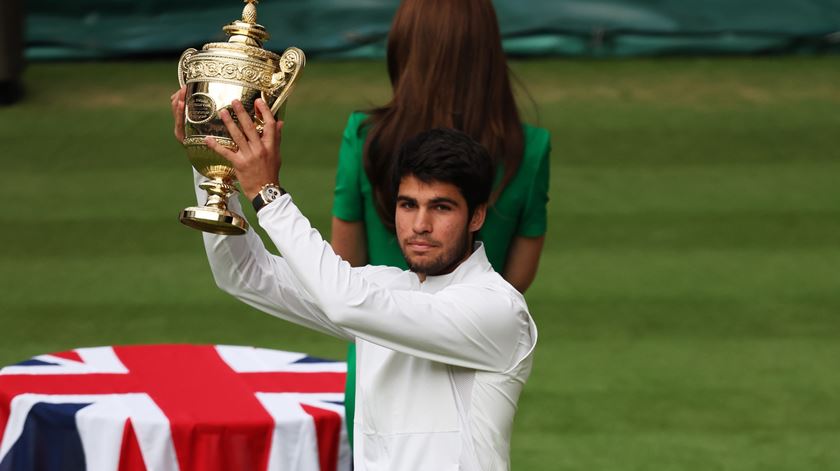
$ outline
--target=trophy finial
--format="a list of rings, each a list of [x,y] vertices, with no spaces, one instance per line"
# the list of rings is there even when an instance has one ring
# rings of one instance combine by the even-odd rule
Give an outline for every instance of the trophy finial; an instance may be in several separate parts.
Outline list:
[[[230,37],[228,42],[235,43],[240,43],[261,48],[263,43],[271,37],[261,25],[257,24],[257,15],[256,6],[260,0],[243,0],[246,4],[243,10],[241,20],[237,20],[222,28]]]
[[[243,0],[248,4],[244,7],[242,15],[242,21],[246,22],[250,24],[256,24],[257,20],[257,15],[256,6],[259,2],[259,0]]]

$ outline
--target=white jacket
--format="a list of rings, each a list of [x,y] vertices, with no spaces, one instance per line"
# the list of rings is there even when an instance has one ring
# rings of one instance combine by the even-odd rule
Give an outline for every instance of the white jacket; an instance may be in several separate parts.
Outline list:
[[[490,267],[482,245],[451,274],[429,277],[421,284],[416,274],[396,268],[368,266],[355,269],[338,257],[293,203],[290,196],[284,195],[258,212],[259,222],[284,257],[272,256],[252,229],[244,236],[204,235],[205,247],[216,282],[224,290],[250,305],[281,318],[357,344],[357,377],[354,463],[356,471],[473,471],[508,470],[511,428],[520,392],[530,372],[537,332],[523,297]],[[231,199],[231,210],[242,211],[235,197]],[[204,192],[196,189],[200,199]]]

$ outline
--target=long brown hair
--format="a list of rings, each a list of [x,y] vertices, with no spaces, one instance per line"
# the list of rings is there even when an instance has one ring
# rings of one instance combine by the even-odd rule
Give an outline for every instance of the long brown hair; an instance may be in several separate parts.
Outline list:
[[[386,105],[369,111],[370,115],[365,124],[369,129],[364,149],[364,167],[373,189],[376,209],[384,225],[393,231],[396,190],[392,181],[397,152],[403,143],[424,130],[440,127],[454,128],[466,133],[486,148],[496,168],[503,166],[503,178],[491,197],[492,202],[516,173],[522,159],[523,149],[523,132],[511,86],[496,15],[490,0],[404,0],[397,11],[388,37],[387,62],[394,97]]]

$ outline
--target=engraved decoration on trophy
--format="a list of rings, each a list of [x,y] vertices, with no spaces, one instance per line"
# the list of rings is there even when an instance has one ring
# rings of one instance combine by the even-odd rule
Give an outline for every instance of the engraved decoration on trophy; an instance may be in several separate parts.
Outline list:
[[[257,126],[258,131],[262,133],[262,124],[255,114],[254,101],[262,97],[279,120],[284,113],[285,103],[305,65],[305,55],[299,48],[289,47],[281,56],[261,47],[270,35],[257,21],[256,6],[259,0],[245,0],[246,4],[241,18],[223,27],[224,32],[229,36],[228,42],[205,44],[200,51],[190,48],[183,52],[178,65],[179,85],[186,86],[185,103],[185,138],[183,142],[190,162],[197,171],[209,179],[199,185],[208,195],[205,205],[186,208],[180,213],[180,221],[186,225],[207,232],[230,235],[244,234],[249,226],[244,217],[228,209],[228,199],[235,191],[235,171],[228,161],[211,150],[204,143],[205,136],[213,136],[222,145],[234,151],[238,150],[218,113],[226,107],[236,119],[231,107],[233,100],[239,99]]]

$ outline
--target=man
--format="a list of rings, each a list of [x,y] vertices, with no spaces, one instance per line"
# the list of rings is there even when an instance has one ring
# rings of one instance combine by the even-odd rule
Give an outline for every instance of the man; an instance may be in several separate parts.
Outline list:
[[[207,137],[207,145],[231,162],[235,169],[244,195],[254,203],[260,223],[283,256],[272,256],[252,230],[244,236],[204,235],[205,246],[216,283],[224,290],[252,306],[276,316],[357,343],[357,382],[354,463],[357,471],[474,470],[509,470],[509,445],[512,423],[520,391],[530,372],[537,333],[522,295],[492,270],[481,245],[472,239],[484,221],[494,173],[487,152],[462,132],[438,129],[419,135],[402,148],[394,180],[398,188],[395,215],[397,239],[411,270],[371,266],[354,268],[338,257],[280,187],[279,127],[264,101],[258,99],[255,105],[264,122],[264,132],[260,135],[239,101],[233,104],[239,127],[225,110],[220,114],[239,150],[235,153]],[[181,100],[175,98],[177,117]],[[236,200],[230,206],[238,212]],[[197,188],[199,199],[205,192]]]

